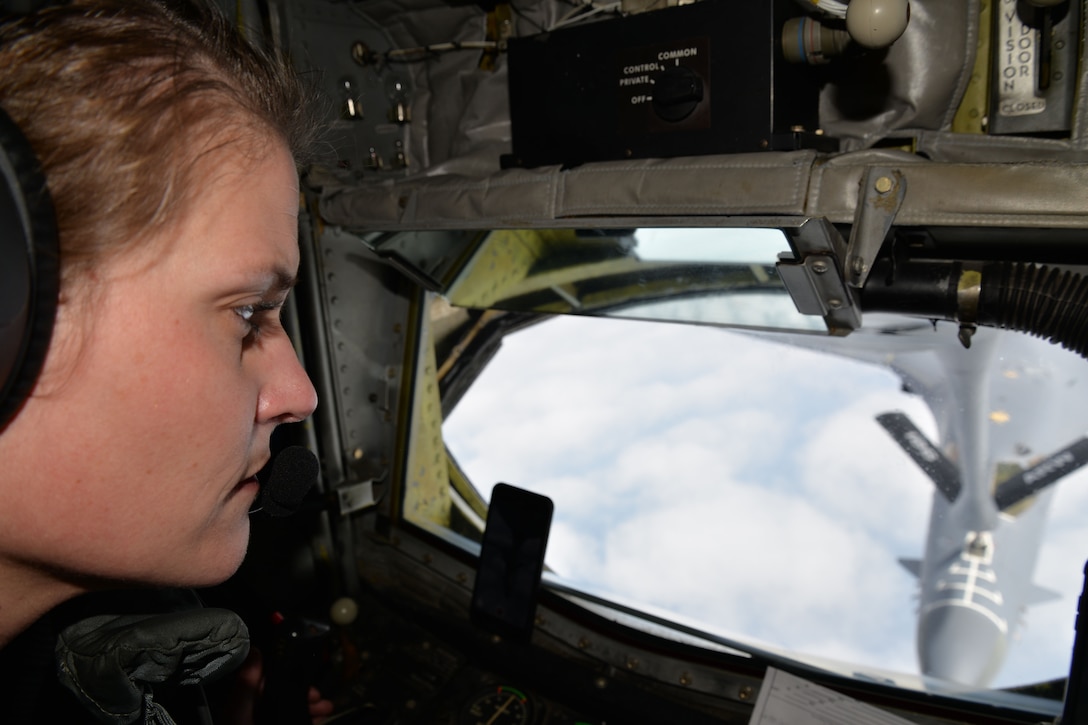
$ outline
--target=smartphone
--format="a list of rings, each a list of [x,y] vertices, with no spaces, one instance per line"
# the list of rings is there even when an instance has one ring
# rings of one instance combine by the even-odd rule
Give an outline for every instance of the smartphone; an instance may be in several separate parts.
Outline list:
[[[509,639],[527,641],[532,632],[544,558],[554,507],[550,498],[503,483],[494,486],[488,513],[470,609],[471,619],[476,626]]]

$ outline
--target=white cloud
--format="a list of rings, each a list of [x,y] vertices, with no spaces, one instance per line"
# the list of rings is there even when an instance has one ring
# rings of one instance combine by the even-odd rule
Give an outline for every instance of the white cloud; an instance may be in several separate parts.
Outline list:
[[[900,391],[898,378],[882,368],[710,328],[577,318],[558,318],[506,338],[502,350],[454,411],[445,429],[448,445],[485,496],[499,479],[546,494],[556,502],[556,518],[549,545],[548,564],[566,578],[706,622],[714,628],[827,657],[905,671],[914,671],[915,581],[895,562],[898,557],[921,557],[933,486],[873,419],[878,413],[903,409],[927,435],[936,438],[936,425],[923,402]],[[1082,487],[1062,486],[1035,580],[1065,592],[1063,603],[1034,609],[1001,677],[1002,684],[1058,674],[1068,665],[1068,637],[1057,632],[1080,591],[1080,573],[1088,548],[1088,479]]]

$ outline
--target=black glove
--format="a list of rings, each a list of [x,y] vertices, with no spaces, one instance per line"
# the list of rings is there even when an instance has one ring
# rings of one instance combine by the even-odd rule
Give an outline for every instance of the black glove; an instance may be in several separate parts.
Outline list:
[[[152,689],[156,684],[197,685],[233,671],[245,658],[249,650],[249,633],[243,621],[234,613],[223,609],[207,608],[153,615],[102,615],[81,620],[63,630],[58,638],[55,650],[59,679],[100,722],[112,725],[129,725],[141,720],[148,725],[173,725],[174,721],[162,706],[153,700]]]

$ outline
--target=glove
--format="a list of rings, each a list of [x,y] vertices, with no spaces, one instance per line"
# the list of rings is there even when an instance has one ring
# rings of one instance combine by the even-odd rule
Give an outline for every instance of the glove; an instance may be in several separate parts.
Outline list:
[[[143,718],[145,725],[174,725],[173,719],[153,698],[153,684],[198,685],[234,670],[245,658],[249,650],[249,633],[243,621],[234,613],[223,609],[207,608],[153,615],[101,615],[81,620],[63,630],[58,638],[55,651],[59,679],[100,722],[110,725],[130,725]]]

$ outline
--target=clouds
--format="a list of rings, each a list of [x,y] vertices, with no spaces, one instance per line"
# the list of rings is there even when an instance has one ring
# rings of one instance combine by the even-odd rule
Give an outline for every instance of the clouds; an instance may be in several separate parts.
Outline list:
[[[936,428],[924,403],[901,392],[898,378],[882,368],[710,328],[567,317],[552,320],[506,338],[502,350],[451,415],[444,432],[451,450],[485,497],[494,483],[503,480],[551,496],[556,508],[547,564],[573,582],[680,613],[719,629],[814,654],[903,671],[914,671],[914,581],[895,560],[921,556],[933,487],[872,418],[895,408],[905,411],[931,437]],[[1016,669],[1016,644],[1007,670],[1022,679],[1060,673],[1068,662],[1051,652]],[[1051,547],[1088,545],[1075,521],[1069,521],[1068,542],[1057,538]],[[1041,564],[1039,582],[1051,574],[1066,581],[1068,575]],[[1087,485],[1079,501],[1088,510]]]

